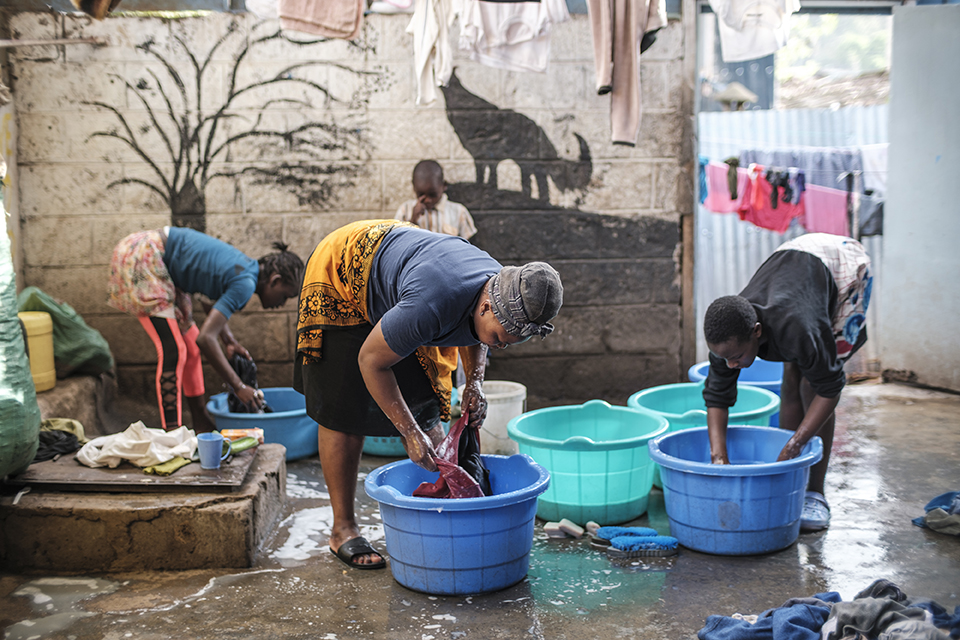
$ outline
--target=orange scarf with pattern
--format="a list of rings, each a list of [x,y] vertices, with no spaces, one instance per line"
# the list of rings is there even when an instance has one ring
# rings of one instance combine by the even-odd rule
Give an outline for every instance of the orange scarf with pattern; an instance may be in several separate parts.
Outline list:
[[[370,322],[367,306],[367,287],[374,257],[382,239],[393,229],[399,226],[416,228],[416,225],[395,220],[368,220],[349,224],[331,233],[320,242],[307,264],[299,302],[297,336],[297,351],[303,354],[305,364],[322,358],[322,327],[343,327],[358,326]],[[452,382],[451,374],[457,367],[458,351],[456,347],[420,346],[415,353],[441,403],[441,419],[449,421]]]

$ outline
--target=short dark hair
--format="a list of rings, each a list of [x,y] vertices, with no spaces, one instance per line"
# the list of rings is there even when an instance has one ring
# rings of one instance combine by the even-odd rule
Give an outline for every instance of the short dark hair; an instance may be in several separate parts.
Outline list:
[[[258,260],[262,274],[267,277],[275,273],[280,274],[282,283],[301,287],[304,274],[304,264],[298,255],[288,250],[288,246],[281,242],[274,242],[273,247],[277,252],[265,255]]]
[[[720,344],[734,337],[740,342],[748,341],[757,322],[757,315],[753,306],[747,299],[740,296],[732,295],[718,298],[709,305],[704,318],[704,331],[706,342],[713,344]]]
[[[443,183],[444,177],[443,170],[440,164],[433,160],[421,160],[415,167],[413,173],[413,181],[425,181]]]

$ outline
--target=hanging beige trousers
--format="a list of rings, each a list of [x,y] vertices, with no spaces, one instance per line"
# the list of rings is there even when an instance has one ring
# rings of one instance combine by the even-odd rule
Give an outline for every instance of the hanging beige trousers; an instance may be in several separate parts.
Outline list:
[[[667,22],[664,0],[587,0],[588,12],[591,24],[598,94],[610,93],[611,99],[610,113],[613,143],[634,146],[637,139],[641,117],[640,56],[640,43],[645,33],[664,27]]]

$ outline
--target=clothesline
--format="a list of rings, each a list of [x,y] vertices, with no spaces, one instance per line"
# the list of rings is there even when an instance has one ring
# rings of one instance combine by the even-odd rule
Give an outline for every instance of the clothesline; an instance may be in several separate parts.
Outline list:
[[[838,170],[821,170],[750,163],[744,166],[734,165],[701,156],[700,202],[707,210],[717,214],[737,213],[740,219],[782,234],[789,228],[795,218],[809,231],[856,236],[863,230],[862,222],[868,219],[873,220],[865,235],[881,234],[883,200],[860,193],[859,183],[863,178],[863,171],[858,169]],[[836,183],[845,183],[845,189],[815,184],[807,180],[807,173],[817,173],[837,176]]]
[[[837,170],[815,169],[806,169],[790,166],[768,165],[760,163],[756,163],[761,165],[766,170],[786,171],[792,169],[802,171],[806,174],[836,174]],[[869,174],[884,175],[888,174],[886,170],[857,170],[853,171],[858,175]],[[711,160],[708,162],[715,162],[721,164],[726,164],[721,160]],[[743,166],[739,168],[747,168]]]
[[[771,151],[822,150],[854,150],[867,146],[876,146],[888,143],[870,143],[857,145],[843,146],[801,144],[792,145],[777,141],[775,147],[770,149]],[[701,146],[722,143],[739,146],[744,144],[744,137],[711,137],[698,139]],[[826,130],[815,130],[801,129],[791,125],[790,130],[792,135],[807,134],[814,134],[823,135],[828,137],[834,135],[834,131]],[[761,146],[766,143],[762,140],[750,140],[748,144]]]

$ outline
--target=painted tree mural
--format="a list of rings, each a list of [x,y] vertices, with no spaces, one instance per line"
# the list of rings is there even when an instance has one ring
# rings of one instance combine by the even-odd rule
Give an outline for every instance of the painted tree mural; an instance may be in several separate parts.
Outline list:
[[[198,55],[183,36],[173,35],[171,44],[149,39],[136,47],[159,64],[160,73],[145,63],[143,75],[133,80],[115,76],[135,97],[136,106],[126,109],[101,102],[86,103],[113,113],[119,126],[90,136],[114,139],[129,147],[149,168],[149,177],[125,177],[111,182],[107,188],[136,183],[159,195],[170,207],[173,224],[205,231],[206,189],[214,179],[247,177],[255,184],[274,185],[294,194],[300,204],[323,209],[334,197],[334,188],[353,185],[372,149],[361,122],[371,94],[388,86],[385,72],[366,70],[323,58],[324,39],[299,39],[279,30],[274,23],[259,23],[245,33],[234,20],[205,55]],[[271,69],[278,56],[261,52],[277,50],[292,46],[297,53],[283,58],[297,61]],[[373,46],[353,41],[347,44],[360,60]],[[231,46],[235,49],[225,75],[217,60]],[[216,82],[224,82],[223,101],[213,105],[207,95],[218,93]],[[231,163],[233,155],[242,149],[244,157],[253,162]]]

